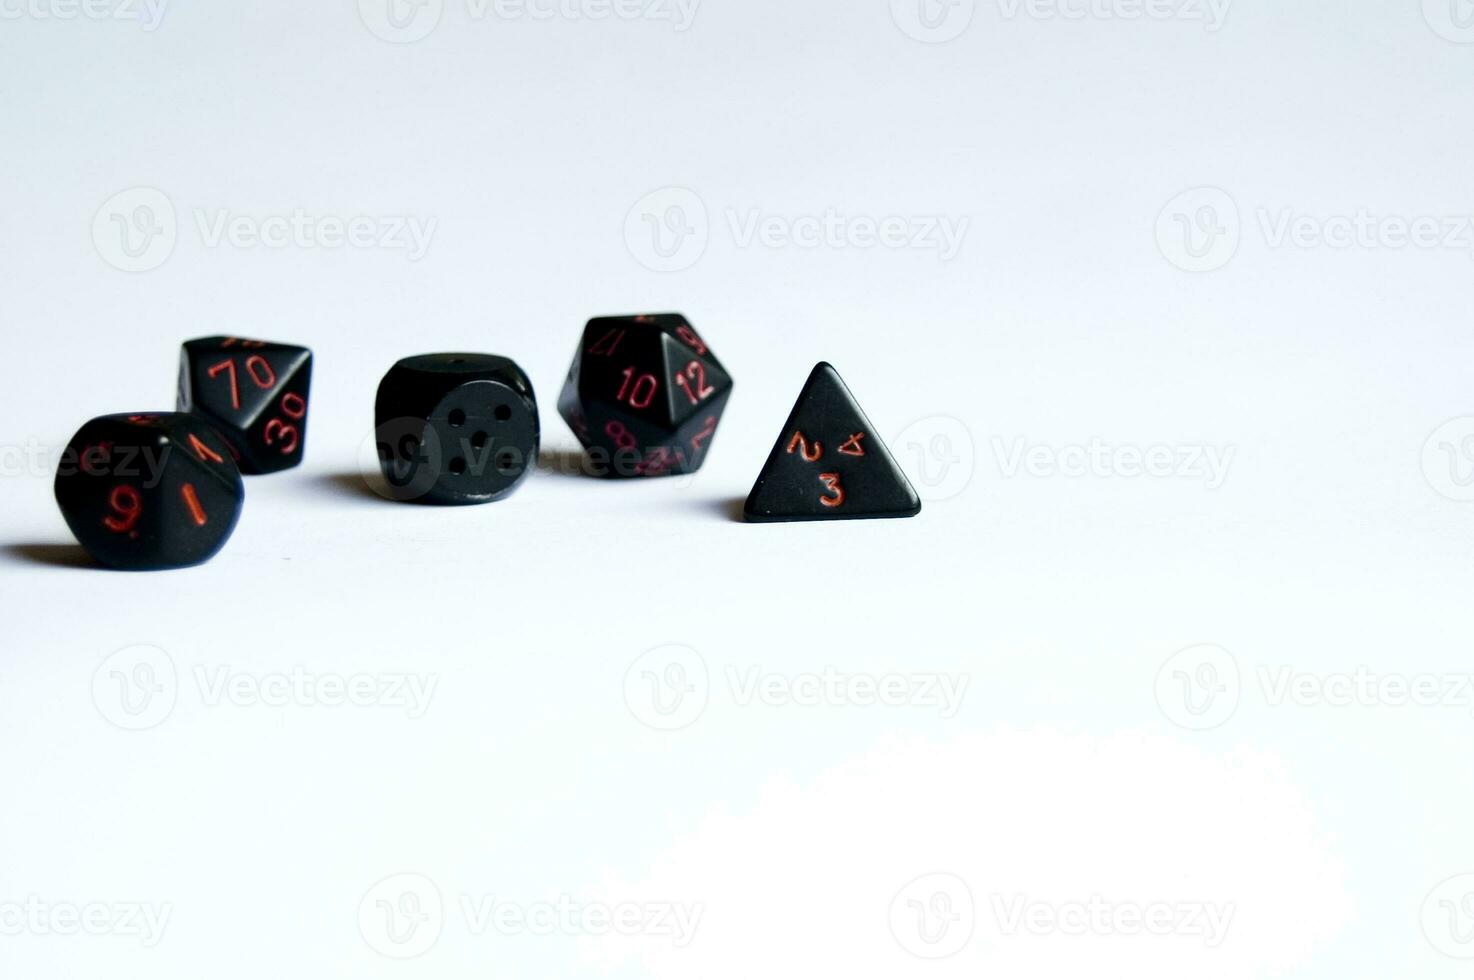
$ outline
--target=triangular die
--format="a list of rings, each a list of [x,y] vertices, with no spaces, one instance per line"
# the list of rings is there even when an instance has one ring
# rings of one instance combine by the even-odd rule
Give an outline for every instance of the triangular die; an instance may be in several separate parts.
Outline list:
[[[811,373],[745,505],[744,514],[749,522],[772,522],[913,517],[921,511],[921,501],[882,440],[832,365],[820,362]]]

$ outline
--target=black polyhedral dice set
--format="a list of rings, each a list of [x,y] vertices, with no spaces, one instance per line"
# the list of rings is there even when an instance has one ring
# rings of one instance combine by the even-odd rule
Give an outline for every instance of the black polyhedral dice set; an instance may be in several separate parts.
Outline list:
[[[228,337],[192,339],[183,346],[176,412],[109,415],[90,421],[72,438],[58,470],[54,491],[64,517],[84,549],[105,565],[128,570],[170,569],[199,564],[218,554],[237,524],[244,497],[243,475],[270,474],[297,466],[304,458],[313,356],[305,347]],[[580,441],[592,476],[642,478],[695,473],[705,462],[733,388],[732,378],[690,322],[678,313],[597,318],[588,322],[558,401],[558,411]],[[533,387],[525,372],[510,358],[490,354],[444,353],[404,358],[386,373],[375,399],[375,439],[381,471],[393,500],[438,505],[484,504],[504,499],[517,489],[538,461],[541,422]],[[821,362],[811,374],[744,506],[745,518],[755,523],[915,516],[921,501],[834,368]]]

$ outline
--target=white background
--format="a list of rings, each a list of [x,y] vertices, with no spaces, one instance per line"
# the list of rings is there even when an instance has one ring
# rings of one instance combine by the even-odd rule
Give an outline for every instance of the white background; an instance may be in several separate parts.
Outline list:
[[[171,4],[146,23],[134,7],[0,0],[0,318],[0,612],[0,974],[19,977],[1057,977],[1464,977],[1474,950],[1469,594],[1474,505],[1471,180],[1474,13],[1463,0],[1014,3],[1010,0],[707,0],[692,12],[585,1],[385,7],[387,0]],[[540,471],[504,504],[450,511],[392,505],[368,493],[358,471],[378,379],[398,357],[437,349],[513,355],[538,387],[548,450],[576,445],[553,405],[583,322],[593,314],[666,310],[690,315],[737,382],[708,464],[695,480],[615,484]],[[306,343],[318,355],[306,465],[251,482],[236,537],[211,565],[157,576],[100,572],[80,560],[50,495],[54,456],[89,416],[170,407],[180,341],[216,332]],[[748,526],[732,520],[810,368],[826,358],[842,373],[927,501],[912,521]],[[316,221],[413,219],[433,231],[426,251],[211,236],[222,218],[256,229],[298,211]],[[600,933],[598,911],[637,908],[699,915],[694,935]],[[865,230],[889,218],[966,228],[955,255],[922,238],[878,245]],[[371,686],[368,705],[274,685],[292,676]],[[120,226],[144,203],[161,233],[124,252]],[[1196,908],[1231,912],[1223,936],[1194,930]],[[904,704],[866,704],[866,687],[893,683]],[[927,694],[932,680],[963,692],[954,712]],[[585,915],[518,926],[558,902]],[[406,675],[432,687],[413,705],[394,686]],[[807,694],[827,668],[857,685]],[[135,906],[168,917],[154,932],[130,923]],[[1119,916],[1103,924],[1074,914],[1093,901]],[[1185,461],[1212,453],[1229,465],[1216,476]],[[1166,909],[1167,936],[1130,925]],[[90,931],[67,927],[68,909],[98,917]],[[841,232],[806,238],[831,213]]]

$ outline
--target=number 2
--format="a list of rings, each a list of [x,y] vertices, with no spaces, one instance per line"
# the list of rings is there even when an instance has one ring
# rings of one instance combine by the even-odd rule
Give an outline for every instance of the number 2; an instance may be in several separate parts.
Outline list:
[[[800,431],[796,431],[787,447],[787,452],[792,455],[796,450],[806,462],[816,462],[822,457],[822,445],[817,441],[812,444],[812,453],[806,436]]]

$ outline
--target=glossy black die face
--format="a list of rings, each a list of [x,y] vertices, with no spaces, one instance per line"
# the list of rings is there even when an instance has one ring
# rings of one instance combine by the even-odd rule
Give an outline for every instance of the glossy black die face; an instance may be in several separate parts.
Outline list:
[[[483,354],[431,354],[402,359],[380,384],[376,405],[376,439],[381,469],[396,500],[446,505],[496,502],[511,494],[536,464],[540,441],[539,417],[533,388],[524,371],[508,358]]]
[[[834,368],[821,362],[813,370],[744,506],[746,521],[757,523],[914,517],[921,511],[921,502],[880,436]]]
[[[65,519],[81,545],[99,562],[123,570],[156,570],[186,567],[209,560],[222,548],[237,525],[244,497],[242,478],[223,437],[199,419],[182,413],[104,416],[86,423],[71,440],[58,467],[54,493]]]
[[[629,477],[665,476],[695,472],[704,462],[734,383],[705,341],[679,313],[633,316],[597,318],[587,324],[559,401],[559,411],[587,451],[591,471],[600,476]]]
[[[178,411],[192,413],[207,421],[226,438],[242,472],[249,474],[273,473],[297,466],[302,460],[305,447],[312,367],[312,351],[298,346],[229,337],[211,337],[189,341],[183,345],[178,400]]]

